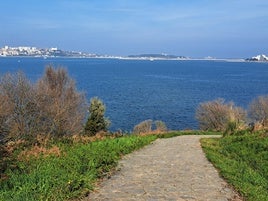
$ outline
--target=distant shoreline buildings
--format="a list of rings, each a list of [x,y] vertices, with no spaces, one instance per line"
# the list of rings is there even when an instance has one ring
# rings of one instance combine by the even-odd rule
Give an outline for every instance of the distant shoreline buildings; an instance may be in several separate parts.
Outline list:
[[[263,55],[259,55],[246,59],[248,61],[257,61],[264,62],[268,62],[268,57],[266,55],[262,54]]]
[[[71,51],[65,51],[61,50],[56,47],[48,48],[41,48],[24,46],[14,47],[5,46],[0,49],[0,56],[4,57],[9,56],[18,56],[45,57],[90,57],[96,57],[99,55],[81,52]]]
[[[115,59],[144,60],[148,60],[152,61],[157,60],[215,60],[238,61],[251,61],[264,62],[268,62],[268,58],[267,56],[263,54],[255,56],[250,58],[244,59],[218,59],[210,57],[206,57],[202,59],[193,59],[188,57],[182,56],[170,55],[162,53],[163,54],[144,54],[124,56],[119,56],[99,55],[76,51],[66,51],[56,48],[58,47],[45,48],[41,48],[25,46],[13,47],[7,46],[3,46],[5,47],[0,48],[0,57],[41,57],[45,58],[50,57],[61,57],[84,58],[108,58]]]

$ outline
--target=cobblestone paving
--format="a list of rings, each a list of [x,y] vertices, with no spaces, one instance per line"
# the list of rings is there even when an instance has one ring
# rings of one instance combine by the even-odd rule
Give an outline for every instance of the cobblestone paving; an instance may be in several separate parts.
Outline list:
[[[126,156],[121,161],[118,168],[120,169],[109,179],[102,182],[95,191],[88,196],[85,200],[90,201],[176,201],[218,201],[241,200],[233,190],[229,188],[225,181],[219,177],[218,173],[211,163],[208,162],[202,150],[199,141],[201,138],[210,136],[182,136],[178,137],[165,139],[160,139],[140,150]]]

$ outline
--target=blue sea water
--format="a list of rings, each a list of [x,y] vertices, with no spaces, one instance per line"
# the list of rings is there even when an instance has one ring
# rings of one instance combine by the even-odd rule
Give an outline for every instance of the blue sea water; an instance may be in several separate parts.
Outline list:
[[[268,94],[268,63],[240,62],[212,61],[158,61],[128,60],[106,59],[83,59],[61,58],[6,58],[2,57],[0,60],[0,75],[9,72],[23,71],[33,82],[42,76],[46,65],[63,66],[67,69],[71,77],[75,79],[79,90],[84,91],[89,100],[92,97],[97,96],[103,100],[107,108],[106,115],[111,120],[112,124],[110,129],[114,131],[121,129],[124,131],[131,131],[135,125],[144,120],[148,119],[164,121],[169,129],[198,129],[198,124],[195,118],[195,111],[199,103],[219,98],[223,98],[227,101],[233,101],[236,105],[247,108],[249,103],[257,96]]]

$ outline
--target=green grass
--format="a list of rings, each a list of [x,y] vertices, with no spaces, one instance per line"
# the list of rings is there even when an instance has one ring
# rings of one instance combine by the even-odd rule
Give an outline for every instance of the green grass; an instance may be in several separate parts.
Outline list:
[[[157,138],[156,136],[147,136],[143,137],[135,136],[124,137],[94,142],[87,144],[77,143],[73,144],[65,142],[66,143],[58,143],[63,154],[60,156],[53,156],[31,159],[30,161],[16,162],[16,167],[9,167],[4,174],[10,178],[0,182],[0,200],[12,200],[16,201],[25,200],[29,201],[44,200],[67,200],[86,196],[92,188],[97,179],[102,177],[114,168],[122,155],[129,153],[134,150],[142,147],[148,144]]]
[[[230,136],[218,139],[201,139],[202,146],[208,158],[219,170],[221,175],[241,193],[243,197],[250,201],[268,201],[268,137],[264,135],[259,133],[249,134],[237,136]]]
[[[219,134],[221,133],[196,131],[176,131],[167,133],[155,135],[141,136],[130,135],[113,139],[107,139],[86,144],[84,143],[75,143],[70,140],[64,140],[52,142],[51,146],[55,145],[61,148],[61,156],[54,156],[35,158],[28,160],[18,161],[16,160],[10,161],[9,166],[3,174],[8,177],[8,179],[0,181],[0,200],[12,200],[16,201],[23,200],[65,200],[85,197],[93,188],[96,181],[110,173],[116,166],[121,156],[127,154],[148,144],[157,138],[167,138],[185,135],[194,135]],[[10,159],[15,159],[19,152],[18,150]]]
[[[184,131],[173,131],[166,133],[161,134],[157,134],[157,137],[160,138],[169,138],[178,136],[187,135],[222,135],[222,133],[221,132],[209,131],[192,130],[186,130]]]

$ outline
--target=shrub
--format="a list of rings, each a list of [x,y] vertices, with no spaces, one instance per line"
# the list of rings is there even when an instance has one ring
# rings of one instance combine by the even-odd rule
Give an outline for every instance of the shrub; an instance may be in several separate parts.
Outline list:
[[[249,115],[251,119],[261,124],[263,127],[267,127],[268,125],[268,95],[264,96],[260,96],[252,101],[249,107]]]
[[[95,97],[90,100],[89,115],[89,117],[86,123],[85,128],[85,134],[88,135],[92,136],[97,134],[98,132],[103,131],[107,131],[108,128],[110,124],[110,121],[104,116],[106,108],[102,101],[99,98]]]
[[[150,120],[146,120],[141,122],[137,125],[135,126],[133,130],[134,134],[150,133],[152,130],[152,125],[153,121],[149,119]]]
[[[32,138],[32,137],[38,128],[39,110],[37,105],[36,94],[34,90],[33,86],[27,79],[23,73],[20,72],[15,74],[7,74],[1,77],[0,86],[0,99],[1,103],[0,110],[0,125],[1,141],[3,142],[9,139],[15,140],[28,138]]]
[[[7,74],[0,78],[0,100],[1,104],[0,109],[0,140],[3,145],[9,140],[18,140],[23,139],[32,143],[37,141],[37,135],[51,135],[56,136],[71,135],[81,131],[83,128],[83,121],[85,118],[85,108],[86,102],[83,94],[79,93],[76,88],[74,82],[68,75],[67,71],[61,68],[56,70],[51,66],[46,68],[44,76],[35,84],[30,83],[24,74],[20,72],[15,74]]]
[[[83,120],[85,119],[86,109],[86,100],[84,94],[77,91],[74,80],[70,78],[66,70],[62,68],[55,69],[51,66],[48,66],[45,71],[44,75],[38,82],[36,88],[38,100],[38,107],[42,110],[40,111],[41,119],[41,125],[43,133],[49,134],[57,137],[65,135],[71,135],[79,133],[83,130]]]
[[[233,102],[225,103],[223,99],[217,99],[217,100],[201,103],[198,107],[196,111],[196,119],[198,120],[200,128],[203,130],[224,131],[228,130],[229,128],[232,131],[237,128],[244,123],[246,117],[246,113],[242,108],[234,106]]]
[[[156,126],[156,130],[160,132],[166,132],[167,131],[167,127],[165,123],[162,121],[158,120],[154,122],[155,126]]]

